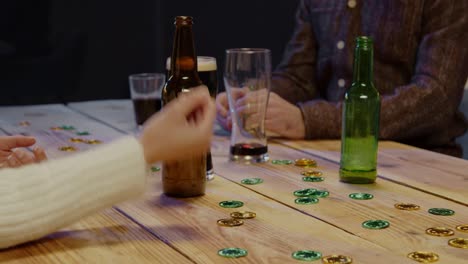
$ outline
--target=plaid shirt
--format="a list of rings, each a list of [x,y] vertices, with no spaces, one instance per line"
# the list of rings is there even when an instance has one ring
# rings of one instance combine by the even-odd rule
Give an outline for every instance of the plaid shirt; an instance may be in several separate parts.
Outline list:
[[[467,126],[466,118],[457,110],[462,98],[464,84],[468,75],[468,0],[306,0],[302,0],[297,11],[295,31],[286,49],[283,59],[273,75],[272,91],[300,107],[305,121],[307,139],[328,138],[340,138],[341,130],[342,98],[352,81],[354,41],[357,36],[366,35],[374,38],[374,82],[381,95],[382,102],[380,132],[380,138],[396,141],[456,156],[461,156],[461,148],[454,142],[455,138],[465,133]]]

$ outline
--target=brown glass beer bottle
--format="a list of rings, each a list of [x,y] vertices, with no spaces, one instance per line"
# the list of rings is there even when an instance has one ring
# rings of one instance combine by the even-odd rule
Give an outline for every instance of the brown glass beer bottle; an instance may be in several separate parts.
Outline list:
[[[174,41],[171,59],[171,70],[170,75],[162,91],[162,99],[163,107],[172,100],[182,93],[189,92],[191,88],[197,87],[203,85],[198,75],[197,68],[197,57],[195,53],[193,34],[192,29],[193,21],[192,17],[184,16],[177,16],[175,19],[175,32]],[[167,196],[182,197],[191,197],[205,194],[206,178],[206,154],[196,156],[191,156],[177,161],[163,162],[162,167],[162,175],[163,191]]]

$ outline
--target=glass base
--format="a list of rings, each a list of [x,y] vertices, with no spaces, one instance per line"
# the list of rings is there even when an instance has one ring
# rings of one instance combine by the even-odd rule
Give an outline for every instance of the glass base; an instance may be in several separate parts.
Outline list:
[[[207,170],[206,176],[206,180],[209,181],[213,180],[214,178],[214,170],[212,169],[208,171]]]
[[[355,171],[340,169],[340,173],[339,174],[341,183],[342,182],[354,184],[370,184],[375,182],[376,178],[376,170],[364,171],[357,170]]]
[[[238,155],[230,154],[230,160],[233,161],[244,163],[261,163],[266,162],[269,160],[269,156],[268,153],[263,153],[265,154],[255,155]]]

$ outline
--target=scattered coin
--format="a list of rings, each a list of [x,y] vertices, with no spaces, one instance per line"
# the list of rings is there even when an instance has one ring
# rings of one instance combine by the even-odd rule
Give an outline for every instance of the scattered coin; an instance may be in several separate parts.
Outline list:
[[[89,135],[91,134],[87,131],[82,131],[80,132],[76,132],[76,135],[83,136]]]
[[[220,206],[226,208],[236,208],[241,207],[245,204],[243,202],[234,200],[231,200],[227,201],[223,201],[219,203]]]
[[[54,131],[64,130],[60,127],[51,127],[50,129]]]
[[[247,250],[240,248],[225,248],[218,251],[218,255],[223,257],[230,258],[237,258],[247,256],[248,253]]]
[[[311,159],[306,158],[302,158],[300,159],[296,159],[295,162],[295,166],[304,167],[313,167],[317,166],[317,165],[316,161]]]
[[[60,149],[58,150],[68,152],[72,152],[78,150],[74,147],[72,146],[63,146],[58,148]]]
[[[398,203],[394,205],[395,208],[401,210],[413,211],[421,209],[420,208],[420,206],[415,204],[407,203]]]
[[[371,229],[383,229],[389,227],[390,223],[388,221],[384,220],[368,220],[364,222],[363,221],[362,225],[364,228]]]
[[[293,163],[293,161],[291,160],[272,160],[272,164],[279,165],[289,165]]]
[[[240,183],[250,185],[254,185],[258,184],[263,183],[263,179],[259,178],[247,178],[240,181],[242,182]]]
[[[61,129],[66,130],[74,130],[75,128],[76,127],[65,125],[64,125],[60,127]]]
[[[316,190],[312,192],[311,196],[320,198],[324,198],[329,196],[329,192],[325,190]]]
[[[314,197],[300,197],[296,199],[295,198],[295,203],[298,204],[306,205],[307,204],[315,204],[319,202],[319,199]]]
[[[238,211],[237,212],[233,212],[229,215],[233,218],[236,219],[251,219],[256,217],[256,213],[248,211]]]
[[[26,121],[23,121],[19,123],[19,126],[21,126],[25,127],[30,126],[30,122]]]
[[[352,258],[344,255],[329,255],[331,256],[326,256],[322,258],[322,262],[325,264],[351,264],[352,262]]]
[[[453,238],[448,241],[448,244],[453,247],[460,248],[468,249],[468,239],[464,238]]]
[[[70,138],[70,141],[76,143],[80,143],[84,142],[84,140],[80,138]]]
[[[415,251],[417,252],[412,252],[407,255],[407,257],[413,260],[423,263],[428,263],[435,262],[439,260],[439,256],[435,253],[431,252],[419,251]]]
[[[307,171],[303,171],[302,170],[301,175],[311,177],[318,177],[323,175],[324,174],[320,171],[308,170]]]
[[[298,197],[306,197],[311,196],[316,190],[317,192],[317,189],[311,188],[306,188],[308,189],[303,189],[294,191],[294,193],[293,194]]]
[[[88,144],[101,144],[102,142],[102,141],[94,139],[92,140],[86,140],[85,143]]]
[[[157,172],[161,170],[160,167],[154,166],[152,166],[151,169],[152,172]]]
[[[349,193],[349,197],[356,200],[369,200],[373,198],[374,196],[372,194],[366,193],[351,193],[350,195]]]
[[[323,256],[322,255],[321,253],[317,251],[307,250],[300,250],[292,253],[292,257],[295,259],[305,261],[314,261],[319,259]]]
[[[324,178],[322,177],[313,177],[305,176],[301,178],[303,179],[302,180],[306,182],[320,182],[324,181]]]
[[[230,218],[225,218],[227,219],[219,219],[217,222],[218,225],[223,226],[231,227],[243,225],[245,223],[242,220]]]
[[[468,233],[468,224],[464,225],[459,225],[456,227],[456,231],[457,229],[458,231]]]
[[[455,211],[451,210],[452,209],[440,208],[432,208],[427,211],[430,213],[436,215],[447,216],[451,216],[455,214]]]
[[[451,229],[443,227],[434,227],[426,229],[426,233],[433,236],[441,236],[439,237],[446,236],[450,236],[454,235],[454,231]]]

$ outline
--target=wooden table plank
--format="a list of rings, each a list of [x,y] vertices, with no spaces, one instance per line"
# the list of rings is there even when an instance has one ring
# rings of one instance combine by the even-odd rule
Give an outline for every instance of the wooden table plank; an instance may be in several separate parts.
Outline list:
[[[468,259],[468,252],[447,246],[447,239],[430,236],[425,234],[425,229],[436,226],[445,226],[453,229],[458,225],[468,223],[468,207],[433,195],[422,192],[385,180],[378,180],[377,184],[369,185],[359,185],[345,184],[338,181],[338,164],[274,144],[269,144],[269,152],[271,159],[295,159],[303,157],[315,158],[319,165],[318,170],[324,173],[325,181],[317,183],[303,182],[300,173],[303,169],[292,165],[274,165],[270,163],[259,165],[244,165],[230,162],[224,157],[215,157],[214,162],[217,174],[225,178],[238,183],[244,178],[257,177],[264,179],[264,184],[245,186],[245,187],[282,203],[353,234],[373,242],[403,256],[413,250],[431,250],[438,253],[451,263],[462,263],[461,259]],[[314,188],[327,190],[331,193],[329,197],[321,199],[318,204],[308,206],[294,204],[293,191],[303,188]],[[370,219],[383,219],[391,222],[390,228],[380,231],[368,230],[361,227],[361,223]],[[436,216],[426,213],[428,209],[434,207],[447,207],[456,211],[454,216],[446,217]],[[421,206],[422,210],[413,212],[396,210],[393,205],[400,202],[413,203]],[[354,192],[366,192],[374,194],[375,198],[368,201],[359,201],[351,200],[348,195]],[[457,233],[457,236],[468,238],[467,234]]]
[[[444,197],[468,206],[468,160],[464,160],[409,146],[393,142],[387,142],[383,141],[379,143],[378,168],[378,174],[383,178],[440,196]],[[284,141],[278,140],[278,142],[302,151],[328,159],[339,164],[340,156],[340,142],[335,140],[319,141]]]
[[[353,257],[356,263],[381,263],[382,259],[390,263],[413,263],[403,255],[396,254],[370,242],[352,235],[340,229],[283,205],[220,177],[209,183],[206,196],[186,199],[171,198],[161,194],[161,183],[159,173],[149,180],[150,189],[144,200],[127,203],[117,206],[124,212],[150,229],[156,234],[179,250],[190,256],[198,263],[294,263],[291,254],[294,250],[311,249],[320,251],[324,254],[345,254]],[[229,218],[229,213],[240,209],[229,209],[218,207],[218,202],[231,199],[242,200],[245,204],[240,210],[247,210],[257,212],[257,218],[245,221],[244,226],[234,227],[221,227],[216,224],[217,219]],[[248,257],[233,260],[226,260],[217,255],[218,250],[226,247],[240,247],[248,250]]]
[[[194,263],[161,241],[139,226],[129,220],[113,209],[108,209],[100,213],[86,218],[69,227],[56,232],[40,240],[22,245],[9,249],[0,251],[0,263],[6,263],[125,263]]]
[[[134,114],[134,110],[132,102],[130,99],[124,99],[120,100],[105,100],[71,103],[67,106],[76,111],[101,121],[102,122],[123,132],[132,134],[135,133],[137,128]]]

